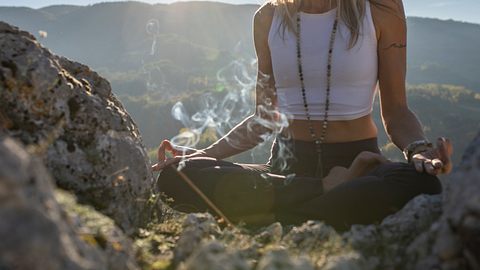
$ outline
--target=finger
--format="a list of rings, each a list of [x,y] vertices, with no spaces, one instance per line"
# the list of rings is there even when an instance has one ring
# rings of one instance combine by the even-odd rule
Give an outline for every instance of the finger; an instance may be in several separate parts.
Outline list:
[[[436,169],[440,169],[444,166],[443,162],[439,159],[433,159],[431,163],[432,163],[433,167]]]
[[[421,173],[424,172],[424,160],[416,159],[414,159],[413,162],[415,168],[417,172]]]
[[[445,150],[445,153],[449,156],[451,156],[453,153],[453,146],[451,142],[448,138],[440,137],[438,140],[437,145],[439,141]]]
[[[444,165],[444,163],[439,159],[434,159],[430,161],[432,162],[431,163],[434,169],[434,170],[433,174],[436,175],[440,174],[442,172]]]
[[[161,142],[157,151],[157,160],[160,162],[165,160],[165,149],[167,140],[165,140]]]
[[[437,147],[439,151],[439,156],[442,162],[443,162],[442,167],[440,170],[443,173],[449,173],[452,169],[452,165],[450,157],[453,153],[453,148],[452,144],[449,139],[445,138],[438,138],[437,143]]]
[[[439,158],[443,160],[445,160],[446,157],[447,159],[449,155],[448,154],[445,138],[438,138],[437,141],[437,149],[439,154]]]
[[[169,140],[164,140],[163,142],[165,146],[165,150],[169,152],[173,153],[175,149],[174,148],[172,144]]]
[[[437,174],[437,169],[435,169],[435,168],[430,160],[426,160],[425,162],[424,160],[424,166],[425,170],[428,174],[435,175]]]
[[[172,153],[173,155],[173,148],[172,143],[168,140],[164,140],[160,145],[157,156],[158,156],[158,159],[160,162],[165,160],[167,159],[166,154],[168,152]]]
[[[155,172],[158,171],[160,171],[159,163],[157,163],[151,166],[151,170]]]

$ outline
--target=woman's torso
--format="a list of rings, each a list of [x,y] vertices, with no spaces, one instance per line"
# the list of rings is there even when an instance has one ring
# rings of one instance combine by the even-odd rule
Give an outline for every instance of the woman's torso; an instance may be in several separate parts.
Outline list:
[[[371,117],[371,110],[376,89],[377,77],[377,39],[368,1],[359,39],[353,48],[348,49],[350,34],[346,26],[340,23],[335,42],[333,53],[330,99],[329,122],[325,142],[347,142],[377,137],[377,129]],[[298,72],[295,34],[287,32],[281,33],[279,22],[280,18],[274,15],[270,29],[269,40],[277,94],[277,104],[280,103],[280,110],[291,114],[289,128],[286,132],[295,140],[311,141],[312,137],[309,130],[309,122],[305,117]],[[319,14],[300,13],[302,25],[301,37],[302,63],[307,100],[316,134],[320,134],[322,129],[325,99],[328,42],[335,17],[336,9]]]

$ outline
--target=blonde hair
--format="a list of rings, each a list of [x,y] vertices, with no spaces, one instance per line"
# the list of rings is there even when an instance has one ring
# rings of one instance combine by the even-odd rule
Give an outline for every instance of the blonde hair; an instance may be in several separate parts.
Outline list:
[[[339,18],[352,34],[349,42],[349,48],[354,47],[359,38],[360,31],[365,13],[366,0],[329,0],[331,6],[332,1],[337,1],[337,14]],[[303,0],[273,0],[274,5],[277,6],[279,14],[282,19],[281,27],[283,32],[288,31],[296,32],[296,15],[299,11],[302,5]]]

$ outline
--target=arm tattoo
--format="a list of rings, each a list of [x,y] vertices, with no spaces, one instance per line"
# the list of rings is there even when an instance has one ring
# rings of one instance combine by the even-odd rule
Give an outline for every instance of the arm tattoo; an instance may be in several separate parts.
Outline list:
[[[406,44],[398,43],[394,43],[389,46],[384,49],[387,50],[385,49],[395,48],[402,49],[407,47],[407,45]]]

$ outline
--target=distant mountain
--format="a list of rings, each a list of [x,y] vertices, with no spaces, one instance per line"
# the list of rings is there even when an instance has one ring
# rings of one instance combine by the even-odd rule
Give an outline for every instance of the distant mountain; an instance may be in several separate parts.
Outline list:
[[[406,13],[409,16],[436,18],[445,19],[453,19],[459,21],[463,21],[476,23],[480,23],[480,17],[478,11],[480,8],[480,1],[476,0],[403,0]],[[38,8],[48,6],[59,0],[2,0],[2,6],[25,6],[34,8]],[[67,4],[80,5],[82,6],[102,2],[119,1],[117,0],[61,0],[62,3]],[[262,4],[265,0],[221,0],[221,2],[233,4]],[[165,4],[176,2],[176,0],[140,0],[143,2],[154,4],[160,3]]]
[[[134,86],[140,94],[146,91],[147,86],[138,84],[147,77],[155,77],[157,81],[153,81],[151,85],[163,84],[177,92],[187,90],[189,79],[206,76],[213,78],[218,69],[239,58],[248,59],[254,56],[251,34],[251,27],[252,16],[258,5],[233,5],[214,2],[180,2],[168,5],[162,4],[153,5],[137,2],[113,2],[80,7],[76,6],[54,6],[38,9],[4,7],[0,9],[0,19],[18,26],[33,33],[42,30],[48,32],[48,37],[39,41],[57,53],[87,64],[100,71],[104,75],[110,79],[119,92],[133,94],[131,89],[125,89],[125,85]],[[435,83],[463,85],[473,90],[480,91],[480,25],[450,21],[409,17],[408,79],[409,83]],[[168,70],[174,70],[179,77],[174,80],[164,74]]]
[[[474,24],[451,21],[445,21],[434,19],[409,18],[408,23],[408,61],[409,65],[408,74],[408,79],[409,83],[427,83],[431,82],[449,84],[463,85],[475,90],[480,91],[480,49],[480,25]]]
[[[241,42],[251,47],[251,26],[252,14],[258,6],[250,5],[237,6],[228,4],[196,2],[167,5],[159,4],[153,5],[136,2],[115,2],[98,4],[84,7],[66,6],[56,6],[36,10],[25,8],[0,8],[0,19],[18,26],[33,33],[37,33],[41,30],[48,32],[48,38],[41,41],[44,45],[59,54],[65,55],[88,64],[94,67],[105,67],[112,70],[121,70],[137,68],[141,65],[142,56],[149,55],[155,33],[158,39],[157,58],[170,57],[177,61],[175,55],[194,60],[198,57],[185,51],[175,52],[165,50],[181,49],[176,46],[177,41],[217,50],[230,50]],[[174,45],[169,49],[167,43],[174,41]]]
[[[414,16],[431,17],[445,19],[455,18],[457,20],[480,23],[480,18],[479,14],[480,6],[480,1],[476,0],[404,0],[405,9],[408,15]]]

